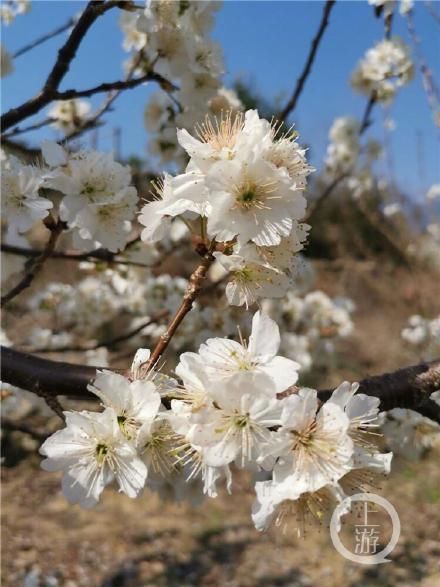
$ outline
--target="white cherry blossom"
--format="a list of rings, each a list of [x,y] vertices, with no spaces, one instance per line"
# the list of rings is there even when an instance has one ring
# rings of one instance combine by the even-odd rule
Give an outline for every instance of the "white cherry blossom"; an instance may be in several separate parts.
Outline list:
[[[114,480],[118,483],[120,490],[132,498],[138,497],[143,489],[147,473],[147,469],[139,457],[134,446],[128,443],[119,428],[116,413],[109,407],[103,413],[82,412],[65,412],[66,427],[50,436],[43,444],[39,451],[47,458],[40,464],[45,471],[64,471],[62,485],[63,493],[71,503],[78,503],[83,507],[89,508],[96,505],[104,488]]]

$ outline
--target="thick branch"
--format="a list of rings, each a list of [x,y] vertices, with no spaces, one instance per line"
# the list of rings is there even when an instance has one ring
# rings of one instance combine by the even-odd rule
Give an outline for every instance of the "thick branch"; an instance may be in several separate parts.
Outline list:
[[[2,346],[2,381],[38,394],[44,393],[51,396],[65,395],[77,399],[97,399],[87,390],[87,386],[96,376],[96,368],[91,366],[77,365],[49,360]],[[380,410],[387,410],[398,407],[412,409],[440,423],[440,407],[428,397],[434,392],[440,390],[440,359],[428,363],[424,363],[404,368],[394,372],[365,378],[360,383],[359,392],[380,398]],[[319,398],[324,401],[328,399],[333,390],[319,390]],[[113,370],[122,373],[127,373],[123,370]]]
[[[335,3],[335,0],[327,0],[325,4],[320,24],[317,32],[312,42],[308,56],[302,72],[298,79],[293,93],[291,97],[284,108],[280,113],[278,117],[281,120],[286,120],[287,118],[294,110],[305,85],[307,79],[310,73],[323,35],[328,25],[330,13]]]

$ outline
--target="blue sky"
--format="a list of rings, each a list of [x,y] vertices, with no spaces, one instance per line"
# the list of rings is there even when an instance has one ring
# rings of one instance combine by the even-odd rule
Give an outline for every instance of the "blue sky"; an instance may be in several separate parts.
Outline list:
[[[243,1],[231,0],[225,2],[217,16],[213,37],[223,45],[227,72],[224,80],[228,86],[239,77],[252,82],[260,93],[268,99],[288,97],[302,68],[322,13],[322,1]],[[382,38],[383,23],[374,17],[366,0],[348,1],[339,0],[333,10],[328,28],[311,75],[292,119],[300,133],[302,142],[309,144],[313,164],[319,168],[325,151],[329,126],[336,116],[347,115],[362,116],[366,99],[351,92],[348,79],[357,61],[370,46]],[[401,91],[392,108],[391,115],[398,126],[391,136],[391,148],[395,175],[401,188],[411,197],[419,198],[429,185],[439,180],[440,159],[439,134],[434,125],[418,73],[416,79]],[[118,10],[112,10],[95,24],[83,42],[69,73],[64,80],[61,89],[83,89],[105,81],[113,81],[122,77],[122,64],[127,56],[121,46],[122,35],[117,25]],[[131,154],[148,159],[146,133],[143,127],[143,110],[152,86],[143,86],[124,93],[118,100],[113,112],[106,115],[107,127],[99,130],[99,149],[111,149],[112,126],[122,129],[122,152],[125,157]],[[66,36],[61,35],[17,59],[15,63],[16,71],[2,81],[2,111],[17,105],[36,94],[55,60],[55,53]],[[84,6],[85,2],[33,0],[31,11],[2,30],[2,41],[11,54],[38,36],[59,26]],[[435,79],[440,81],[440,29],[422,2],[418,0],[415,11],[416,30],[422,39],[425,59],[433,70]],[[377,108],[374,113],[374,125],[369,131],[372,137],[383,138],[383,109]],[[35,145],[43,138],[58,138],[55,130],[48,128],[27,134],[29,142]],[[395,19],[394,32],[408,39],[406,24],[400,16]],[[97,106],[105,95],[93,97],[92,104]],[[41,112],[31,120],[40,121],[46,113]]]

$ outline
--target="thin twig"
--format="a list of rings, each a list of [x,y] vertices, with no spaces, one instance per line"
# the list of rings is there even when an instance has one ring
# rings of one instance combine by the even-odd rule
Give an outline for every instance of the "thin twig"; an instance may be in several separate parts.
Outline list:
[[[207,272],[214,260],[213,253],[215,246],[215,240],[210,247],[205,253],[201,262],[190,276],[188,285],[180,306],[168,326],[165,332],[159,339],[149,359],[143,366],[143,372],[146,373],[154,367],[167,348],[172,338],[183,320],[192,308],[194,302],[201,290],[203,282],[206,277]]]
[[[119,89],[110,91],[103,103],[92,116],[85,120],[81,126],[67,136],[65,138],[63,142],[65,144],[72,140],[77,138],[88,130],[95,128],[100,124],[99,120],[106,112],[110,110],[112,105],[121,93],[122,93],[123,89]],[[124,81],[128,81],[132,79],[138,65],[139,61],[138,59],[128,71]]]
[[[92,25],[102,14],[115,7],[123,8],[125,3],[121,1],[111,0],[104,2],[97,0],[91,0],[86,6],[84,10],[74,26],[68,38],[59,51],[56,61],[51,70],[41,90],[37,95],[15,108],[12,108],[1,117],[1,124],[2,132],[13,126],[32,115],[37,113],[55,99],[58,93],[58,89],[61,83],[68,71],[71,63],[83,39]]]
[[[430,1],[426,0],[424,3],[427,9],[430,14],[439,25],[440,23],[440,14],[436,12],[436,9],[435,9],[432,1]]]
[[[435,123],[438,124],[440,120],[440,92],[436,84],[431,70],[428,66],[423,56],[422,52],[420,39],[417,35],[413,18],[410,11],[406,16],[407,27],[414,46],[418,65],[422,79],[424,88],[427,98],[428,104],[432,112]]]
[[[289,115],[293,112],[300,96],[303,90],[307,79],[310,73],[323,35],[328,25],[330,13],[335,3],[335,0],[327,0],[325,4],[320,24],[317,32],[312,42],[308,56],[302,72],[297,81],[295,88],[291,97],[284,108],[277,117],[280,120],[286,120]]]
[[[13,129],[9,132],[1,136],[2,140],[7,139],[14,136],[28,132],[39,129],[52,123],[57,121],[55,120],[57,119],[49,117],[41,121],[26,127],[22,128],[18,126]]]
[[[24,290],[29,287],[37,275],[41,270],[45,262],[51,255],[54,251],[58,239],[65,227],[64,223],[60,221],[51,221],[54,223],[46,222],[46,226],[50,231],[50,236],[45,248],[40,255],[36,257],[31,261],[30,266],[20,282],[6,294],[1,299],[1,308],[3,306],[14,298]]]
[[[76,21],[76,17],[71,17],[65,24],[57,28],[50,32],[43,35],[32,42],[26,45],[17,51],[12,55],[12,58],[15,59],[47,41],[70,29],[74,25]]]
[[[306,220],[316,213],[338,185],[350,175],[350,171],[346,171],[335,178],[325,189],[310,207],[307,215]],[[376,94],[373,92],[368,101],[362,118],[358,133],[360,138],[371,125],[371,119],[370,119],[372,110],[377,101]]]
[[[131,266],[148,269],[155,268],[155,264],[149,265],[139,262],[121,259],[118,259],[118,255],[122,253],[113,253],[105,249],[96,249],[95,251],[80,253],[73,253],[57,251],[54,251],[48,256],[52,259],[61,259],[76,262],[80,262],[90,260],[95,260],[109,263],[113,263],[118,265]],[[32,258],[40,256],[44,251],[18,246],[5,244],[1,244],[1,251],[5,253],[17,255]]]
[[[52,353],[75,352],[86,352],[92,350],[96,350],[103,347],[107,348],[128,340],[150,325],[158,322],[169,314],[169,310],[162,310],[158,314],[123,334],[100,341],[91,345],[83,346],[77,345],[73,345],[56,348],[57,347],[46,347],[38,349],[32,349],[31,353],[41,354]]]
[[[55,92],[52,99],[61,100],[67,100],[85,97],[89,97],[97,93],[109,92],[110,91],[131,89],[136,87],[139,85],[148,81],[155,81],[165,88],[169,91],[178,89],[172,83],[159,74],[153,71],[150,71],[140,77],[127,80],[120,80],[112,82],[106,82],[85,90],[68,90],[61,92]]]

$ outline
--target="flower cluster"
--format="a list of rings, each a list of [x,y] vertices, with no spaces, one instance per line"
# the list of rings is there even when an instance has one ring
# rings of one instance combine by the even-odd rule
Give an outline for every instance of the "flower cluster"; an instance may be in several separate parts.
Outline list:
[[[417,348],[419,354],[422,353],[425,360],[434,359],[440,352],[440,316],[430,320],[418,315],[414,315],[409,318],[408,323],[401,333],[402,338],[407,342]]]
[[[92,151],[84,151],[69,153],[56,143],[44,141],[42,145],[42,153],[46,165],[42,167],[23,164],[13,156],[3,159],[1,163],[2,167],[1,188],[2,192],[2,216],[11,231],[26,232],[38,221],[46,218],[55,203],[48,197],[48,190],[60,192],[64,195],[59,205],[59,217],[72,232],[74,245],[79,249],[90,250],[101,246],[115,253],[125,247],[131,228],[131,221],[136,213],[138,198],[136,189],[131,185],[131,173],[130,168],[114,161],[113,155]]]
[[[73,232],[73,242],[77,248],[90,250],[101,246],[111,251],[116,252],[125,247],[131,228],[131,221],[135,214],[138,200],[137,191],[131,184],[131,173],[130,168],[114,161],[113,155],[92,151],[69,154],[59,145],[47,141],[42,144],[42,152],[48,167],[43,176],[45,187],[61,192],[64,196],[60,204],[60,217]]]
[[[154,135],[149,146],[151,152],[160,158],[163,164],[185,158],[176,138],[176,127],[191,129],[207,114],[217,114],[224,110],[240,110],[242,106],[235,93],[222,87],[219,79],[224,70],[221,48],[208,37],[212,27],[214,14],[220,6],[220,2],[170,2],[166,0],[156,0],[148,3],[146,9],[141,13],[132,12],[123,14],[120,21],[125,37],[123,45],[126,50],[134,52],[127,65],[128,70],[134,67],[139,74],[145,73],[154,66],[155,70],[169,80],[177,83],[179,90],[172,99],[161,91],[151,97],[145,109],[145,124],[148,131]]]
[[[356,119],[348,117],[341,117],[334,120],[329,132],[329,143],[327,150],[325,162],[327,172],[336,175],[352,171],[356,164],[360,151],[360,140],[359,133],[360,125]]]
[[[292,357],[299,363],[301,372],[310,371],[312,367],[317,368],[329,367],[335,354],[337,341],[350,335],[353,329],[353,325],[350,315],[354,309],[354,305],[352,301],[346,298],[331,298],[321,291],[317,290],[307,293],[304,297],[289,291],[285,298],[276,304],[270,301],[265,302],[264,307],[277,322],[286,325],[281,338],[281,349],[287,356]]]
[[[259,312],[253,316],[252,331],[248,343],[219,338],[208,339],[196,353],[183,352],[175,371],[177,379],[153,372],[145,378],[142,368],[150,353],[142,348],[137,353],[128,377],[102,370],[89,388],[102,402],[104,412],[66,412],[66,427],[47,439],[40,450],[46,458],[41,465],[47,471],[64,471],[62,490],[70,501],[88,508],[96,505],[104,488],[114,480],[128,497],[138,497],[145,486],[165,496],[173,488],[176,498],[193,498],[194,491],[216,498],[218,481],[224,479],[229,492],[232,487],[232,474],[235,469],[245,469],[270,476],[272,480],[256,482],[257,500],[252,514],[257,529],[266,528],[272,519],[285,513],[286,503],[308,508],[310,503],[322,503],[319,496],[327,491],[337,502],[354,488],[364,488],[376,472],[388,472],[391,454],[380,454],[371,441],[370,431],[375,429],[379,400],[356,393],[358,384],[343,383],[321,407],[315,390],[293,388],[298,378],[298,363],[277,355],[281,336],[275,322]]]
[[[378,43],[372,48],[368,50],[365,56],[358,65],[352,76],[351,82],[354,89],[359,92],[365,95],[370,96],[374,95],[379,102],[388,103],[393,99],[398,88],[407,84],[413,78],[414,72],[414,67],[409,54],[409,49],[400,38],[394,38],[390,40],[384,40]]]
[[[282,297],[288,288],[294,263],[291,258],[303,248],[309,226],[299,223],[305,213],[306,201],[302,193],[306,185],[306,179],[311,170],[306,161],[305,150],[300,148],[292,134],[280,135],[275,127],[251,110],[244,116],[227,114],[213,122],[208,118],[199,129],[199,138],[192,137],[186,130],[178,130],[178,140],[191,158],[184,173],[174,177],[166,175],[158,191],[158,199],[145,205],[138,220],[146,227],[142,233],[142,239],[149,243],[158,241],[165,236],[172,218],[178,216],[183,217],[194,225],[201,226],[208,238],[224,244],[223,252],[214,253],[218,260],[232,275],[227,288],[227,297],[231,304],[248,306],[261,297]]]
[[[360,125],[357,120],[350,117],[340,117],[335,120],[329,132],[329,144],[326,151],[325,166],[326,174],[335,178],[347,175],[347,186],[350,190],[354,198],[359,198],[373,189],[375,181],[371,165],[382,155],[382,149],[379,143],[373,139],[369,139],[365,145],[361,145],[360,136]]]
[[[381,415],[381,430],[389,447],[396,455],[400,455],[406,459],[415,461],[420,459],[428,450],[434,447],[440,447],[440,425],[434,421],[410,409],[395,408]]]

